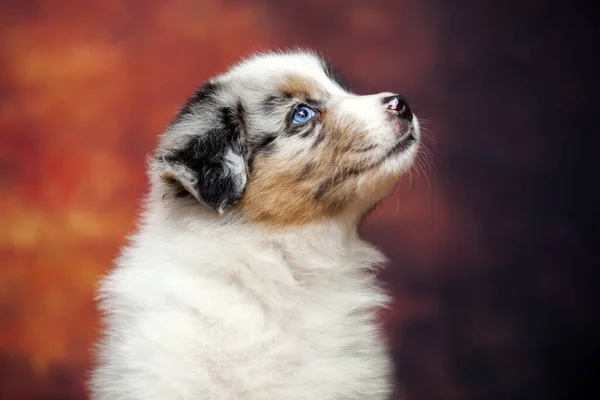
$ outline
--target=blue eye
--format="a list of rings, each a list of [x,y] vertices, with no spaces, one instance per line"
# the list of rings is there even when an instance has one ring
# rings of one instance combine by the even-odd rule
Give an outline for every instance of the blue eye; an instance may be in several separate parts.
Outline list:
[[[307,122],[314,117],[315,113],[312,109],[306,106],[298,106],[294,112],[292,121],[296,124],[303,124]]]

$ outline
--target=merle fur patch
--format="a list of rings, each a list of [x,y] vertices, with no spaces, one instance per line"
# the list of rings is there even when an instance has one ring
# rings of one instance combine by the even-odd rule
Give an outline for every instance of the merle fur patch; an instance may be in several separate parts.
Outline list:
[[[185,104],[184,104],[176,118],[176,122],[177,121],[185,117],[194,113],[194,109],[201,105],[214,100],[214,98],[220,87],[218,83],[209,81],[195,91],[193,95],[189,97]]]
[[[239,103],[235,108],[223,106],[218,109],[218,115],[211,129],[203,132],[197,132],[182,148],[170,150],[159,158],[170,167],[174,179],[181,185],[176,190],[176,196],[182,197],[182,187],[199,200],[220,211],[226,206],[231,205],[238,201],[243,194],[246,181],[245,163],[241,154],[241,147],[239,139],[243,118],[243,106]],[[205,86],[188,101],[187,113],[195,112],[196,118],[203,118],[202,114],[190,109],[203,103],[212,101],[216,85],[210,84]],[[215,119],[213,115],[208,115],[204,118]]]

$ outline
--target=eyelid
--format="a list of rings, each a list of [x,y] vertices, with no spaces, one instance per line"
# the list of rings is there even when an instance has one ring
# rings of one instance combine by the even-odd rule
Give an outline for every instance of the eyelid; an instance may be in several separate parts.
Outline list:
[[[294,111],[295,110],[301,107],[305,107],[309,108],[315,112],[317,114],[323,113],[320,107],[316,104],[310,104],[309,100],[305,102],[299,103],[294,107]]]
[[[322,105],[320,101],[312,99],[305,99],[305,103],[310,107],[316,110],[320,110],[321,106]]]

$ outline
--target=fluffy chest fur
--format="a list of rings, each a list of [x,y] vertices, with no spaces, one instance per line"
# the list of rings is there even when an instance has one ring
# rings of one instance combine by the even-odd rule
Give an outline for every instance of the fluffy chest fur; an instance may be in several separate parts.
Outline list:
[[[108,329],[102,353],[102,367],[95,376],[96,399],[366,399],[383,399],[389,396],[390,366],[376,320],[376,310],[386,299],[375,283],[371,269],[382,260],[380,253],[357,237],[354,231],[346,232],[338,226],[326,226],[270,236],[243,229],[181,231],[163,226],[159,229],[148,226],[138,234],[119,260],[118,266],[102,285],[102,306],[107,316]]]

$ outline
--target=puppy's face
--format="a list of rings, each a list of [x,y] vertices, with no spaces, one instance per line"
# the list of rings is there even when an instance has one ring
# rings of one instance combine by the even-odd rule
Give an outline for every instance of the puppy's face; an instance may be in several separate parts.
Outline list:
[[[393,92],[362,96],[350,93],[332,68],[315,56],[305,53],[263,55],[250,59],[205,84],[185,105],[161,142],[155,167],[166,186],[167,193],[186,201],[192,197],[222,212],[228,208],[240,212],[250,220],[272,225],[298,225],[329,217],[361,215],[389,192],[400,175],[409,168],[416,154],[420,136],[418,122],[404,99]]]

